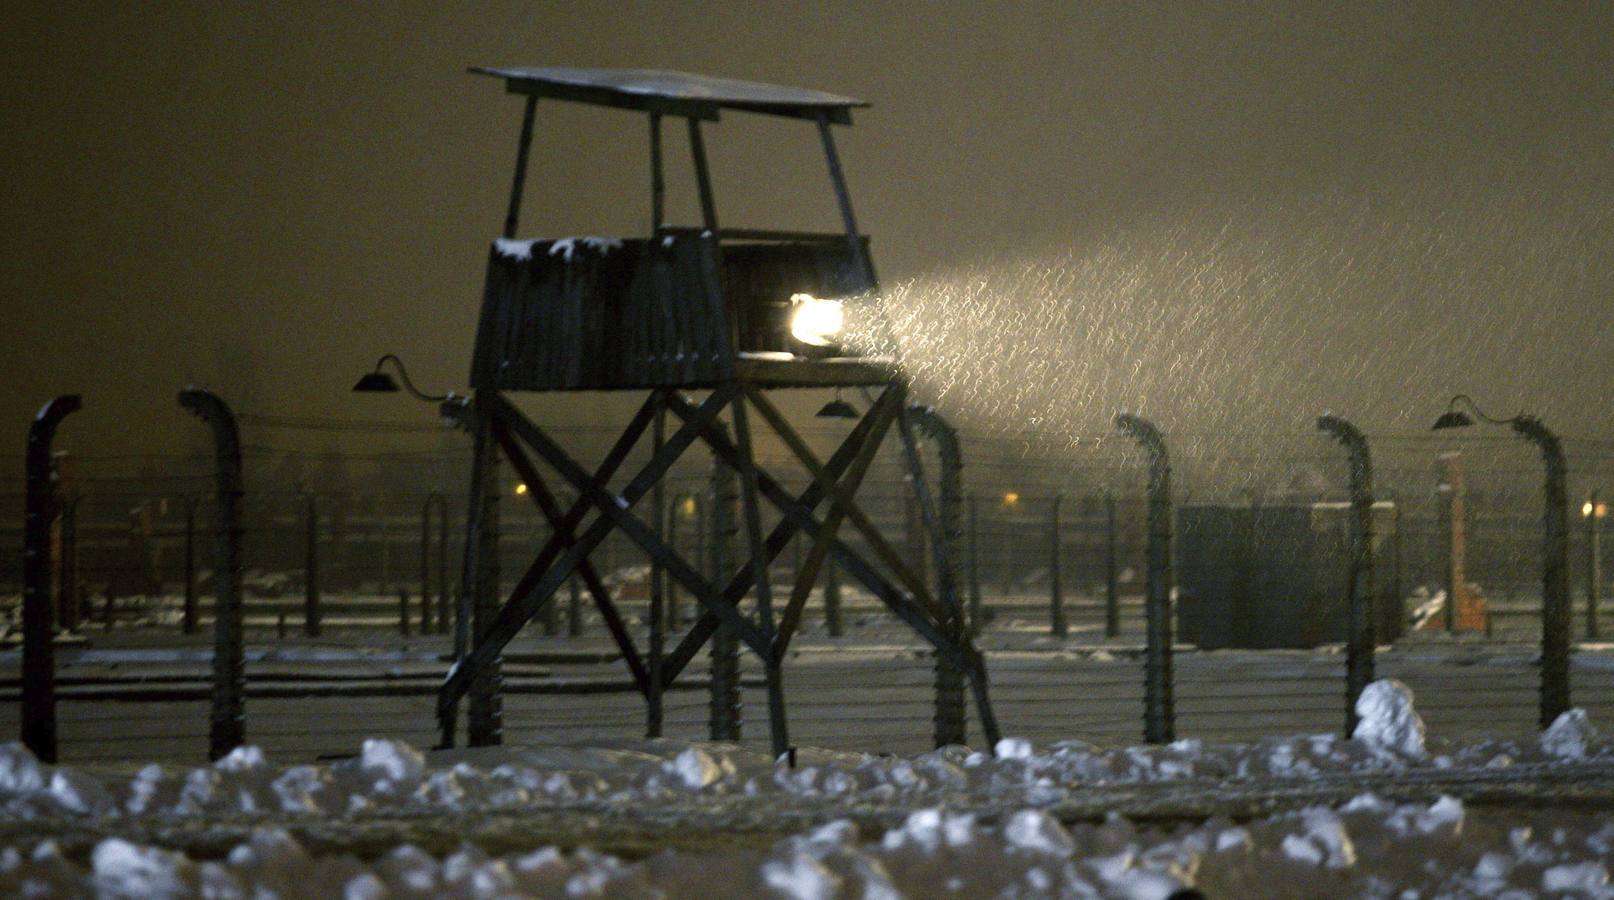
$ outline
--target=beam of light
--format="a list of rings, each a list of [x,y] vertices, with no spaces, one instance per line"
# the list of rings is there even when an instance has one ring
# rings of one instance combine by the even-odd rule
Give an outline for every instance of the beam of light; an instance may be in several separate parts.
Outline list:
[[[1305,431],[1319,410],[1337,410],[1368,430],[1420,429],[1455,391],[1480,393],[1506,408],[1529,408],[1583,436],[1614,428],[1614,416],[1600,406],[1587,418],[1587,400],[1614,392],[1614,303],[1614,183],[1572,172],[1556,181],[1445,181],[1407,189],[1324,193],[1301,200],[1226,202],[1164,212],[1051,251],[982,259],[889,286],[880,294],[884,321],[848,315],[845,345],[865,354],[895,352],[921,396],[979,435],[1041,432],[1074,436],[1106,435],[1114,412],[1123,409],[1151,417],[1169,434],[1229,435],[1219,451],[1239,467],[1251,435]]]

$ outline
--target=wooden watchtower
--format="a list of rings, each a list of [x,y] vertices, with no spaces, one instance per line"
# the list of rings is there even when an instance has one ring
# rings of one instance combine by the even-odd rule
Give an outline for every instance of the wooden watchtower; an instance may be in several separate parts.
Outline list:
[[[832,126],[849,124],[861,101],[810,90],[662,71],[547,68],[476,68],[525,100],[515,170],[503,235],[490,250],[466,416],[476,439],[463,578],[474,610],[470,645],[441,687],[438,709],[445,747],[453,744],[458,701],[470,694],[469,743],[500,741],[497,685],[500,651],[576,572],[588,588],[656,722],[662,692],[722,625],[731,628],[764,665],[774,753],[789,746],[781,664],[820,568],[828,556],[934,646],[941,665],[970,680],[987,740],[997,741],[983,662],[964,627],[955,586],[932,592],[856,505],[855,494],[888,432],[898,432],[935,548],[947,546],[921,468],[902,373],[890,359],[859,357],[825,339],[793,336],[791,316],[802,303],[872,294],[877,284],[867,238],[859,233],[834,145]],[[652,228],[645,238],[515,241],[537,99],[578,102],[645,113],[649,121]],[[802,120],[816,126],[845,228],[840,234],[719,227],[701,128],[728,110]],[[739,474],[742,508],[740,565],[712,583],[637,512],[679,457],[698,441]],[[588,556],[613,531],[620,531],[701,604],[702,615],[666,654],[638,649]],[[644,391],[647,397],[597,469],[591,472],[506,398],[508,391]],[[554,531],[506,597],[495,597],[499,574],[487,538],[497,452],[507,459]],[[829,459],[817,457],[767,396],[775,389],[864,388],[878,396]],[[669,225],[663,217],[662,124],[667,116],[685,120],[703,218],[695,228]],[[793,492],[754,462],[752,415],[761,416],[811,477],[805,491]],[[769,564],[801,532],[813,542],[786,597],[770,583]],[[654,445],[649,461],[618,490],[609,486],[629,452],[649,431]],[[536,468],[538,459],[560,476],[579,498],[563,510]],[[843,521],[857,529],[874,557],[837,539]],[[759,505],[766,500],[781,512],[780,522],[765,534]],[[963,741],[962,707],[944,733],[938,704],[938,734]],[[677,427],[667,434],[662,423],[669,414]]]

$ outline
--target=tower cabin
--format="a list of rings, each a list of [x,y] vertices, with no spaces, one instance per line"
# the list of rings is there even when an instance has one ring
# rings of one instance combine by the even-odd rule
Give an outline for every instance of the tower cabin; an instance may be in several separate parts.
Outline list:
[[[658,388],[708,388],[737,381],[767,387],[883,385],[894,379],[893,368],[881,359],[861,358],[837,345],[834,334],[808,335],[806,342],[792,332],[793,315],[839,318],[839,299],[865,294],[877,285],[867,237],[859,233],[834,144],[832,126],[850,125],[852,110],[868,105],[859,100],[812,90],[666,71],[540,67],[477,68],[471,72],[505,80],[506,90],[527,100],[504,236],[491,246],[470,382],[475,390],[514,391],[624,390]],[[653,228],[647,237],[515,240],[536,102],[540,97],[643,112],[649,119]],[[816,126],[845,230],[836,233],[720,227],[700,125],[732,111],[803,120]],[[702,214],[699,226],[679,226],[663,221],[662,118],[685,119]]]

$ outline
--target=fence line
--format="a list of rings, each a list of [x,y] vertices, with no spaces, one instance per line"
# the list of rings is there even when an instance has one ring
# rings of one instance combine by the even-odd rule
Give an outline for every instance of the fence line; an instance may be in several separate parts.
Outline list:
[[[1344,643],[1340,601],[1345,600],[1349,517],[1342,454],[1317,436],[1287,435],[1269,454],[1200,453],[1194,442],[1171,462],[1187,475],[1165,490],[1167,517],[1151,527],[1141,459],[1111,441],[1074,451],[1042,445],[1035,456],[1009,438],[964,443],[965,503],[962,568],[973,627],[1014,628],[1017,620],[1056,637],[1097,637],[1119,644],[1160,633],[1141,626],[1151,605],[1164,611],[1166,656],[1144,659],[1149,740],[1172,738],[1171,625],[1269,591],[1287,599],[1249,625],[1257,645]],[[246,627],[284,631],[300,592],[303,631],[317,638],[325,627],[385,627],[406,635],[446,629],[463,525],[463,451],[437,450],[408,454],[304,454],[302,458],[353,463],[433,462],[426,479],[283,467],[290,455],[277,450],[246,455]],[[1452,442],[1388,435],[1384,464],[1375,466],[1382,502],[1370,514],[1369,559],[1383,576],[1367,588],[1376,607],[1400,629],[1453,630],[1460,596],[1484,591],[1490,635],[1507,641],[1535,634],[1541,626],[1540,465],[1512,441],[1465,438],[1466,508],[1455,522],[1436,459]],[[91,465],[60,479],[66,497],[52,523],[59,564],[52,573],[60,623],[79,628],[155,627],[194,631],[209,616],[221,525],[205,525],[219,512],[205,484],[219,472],[188,457],[165,457],[175,471],[138,475],[96,475]],[[859,494],[881,531],[900,536],[914,570],[934,579],[924,530],[895,460],[877,462]],[[1575,626],[1592,639],[1598,635],[1603,553],[1594,473],[1579,478],[1592,509],[1570,530],[1583,613]],[[675,545],[695,550],[705,538],[710,478],[691,465],[668,479],[668,533]],[[647,566],[627,543],[612,539],[595,551],[595,562],[641,627],[648,616]],[[512,504],[503,514],[499,554],[515,564],[551,535],[542,519],[524,505]],[[877,605],[839,586],[832,565],[823,574],[820,616],[830,634],[847,631],[849,612],[878,621]],[[1151,582],[1150,536],[1163,536],[1182,596],[1168,606]],[[21,527],[0,525],[0,593],[20,585]],[[1583,442],[1570,467],[1613,459],[1597,442]],[[569,588],[568,634],[594,627]],[[1448,602],[1415,623],[1410,616],[1444,590]],[[1179,624],[1191,645],[1213,640],[1201,625]],[[1259,463],[1259,476],[1227,477],[1228,469]],[[1455,545],[1463,553],[1462,584],[1451,576]],[[66,455],[67,468],[96,458]],[[349,615],[325,618],[335,601]],[[180,613],[166,599],[183,595]],[[780,461],[760,452],[763,466]],[[507,477],[506,493],[522,489]]]

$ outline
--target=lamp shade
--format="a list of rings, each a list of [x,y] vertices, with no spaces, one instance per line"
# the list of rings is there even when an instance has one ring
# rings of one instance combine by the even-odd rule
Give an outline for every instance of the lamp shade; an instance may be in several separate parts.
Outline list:
[[[373,371],[362,376],[353,388],[353,392],[398,392],[399,388],[395,380],[389,375],[380,371]]]
[[[845,401],[838,397],[826,403],[815,415],[820,418],[843,419],[858,419],[859,415],[855,408]]]
[[[1465,413],[1455,410],[1450,410],[1440,416],[1432,426],[1430,430],[1442,430],[1451,428],[1466,427],[1473,424],[1472,419]]]

